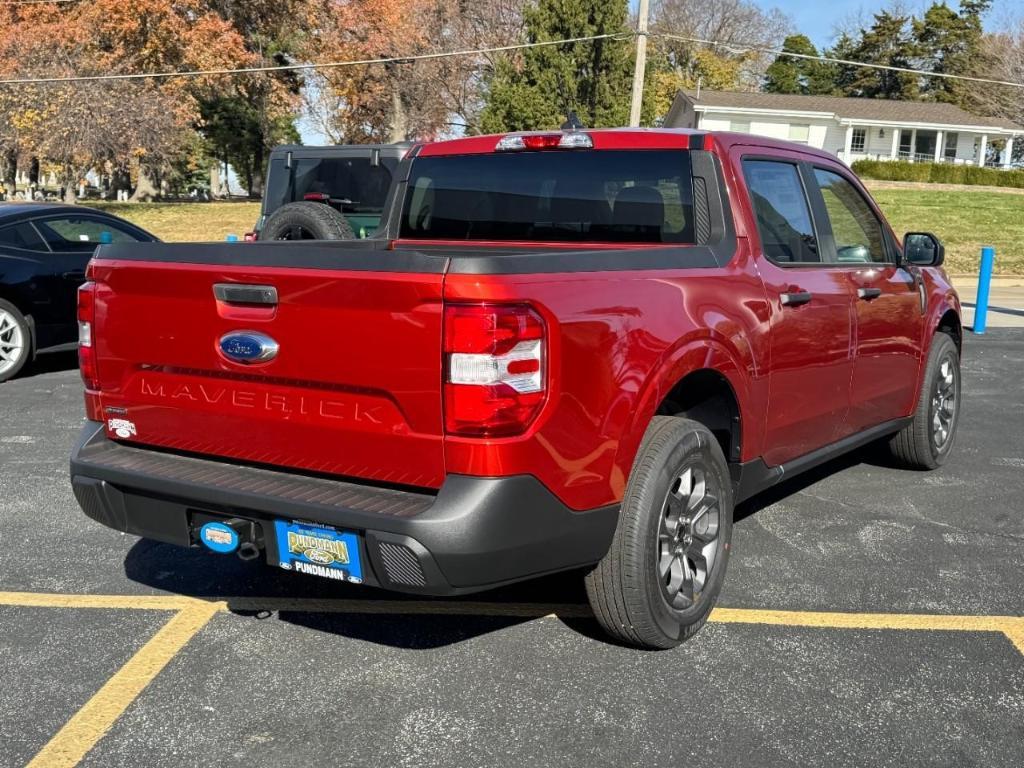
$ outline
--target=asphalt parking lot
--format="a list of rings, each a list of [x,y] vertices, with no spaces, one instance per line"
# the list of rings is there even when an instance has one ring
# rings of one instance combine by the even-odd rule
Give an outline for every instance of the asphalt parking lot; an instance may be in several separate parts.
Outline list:
[[[753,500],[738,510],[733,556],[719,610],[697,638],[674,652],[641,652],[607,643],[589,618],[578,574],[564,575],[458,601],[423,601],[279,572],[235,558],[182,550],[116,534],[81,515],[67,485],[67,455],[82,419],[81,390],[71,357],[48,359],[31,374],[0,388],[0,764],[113,766],[338,765],[399,766],[959,766],[1024,766],[1024,354],[1024,330],[998,329],[966,340],[963,411],[957,445],[950,465],[930,475],[890,469],[876,451],[864,450]]]

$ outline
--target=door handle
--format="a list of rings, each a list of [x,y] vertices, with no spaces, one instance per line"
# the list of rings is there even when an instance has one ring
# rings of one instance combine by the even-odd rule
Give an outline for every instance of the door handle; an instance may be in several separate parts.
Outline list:
[[[275,286],[261,285],[229,284],[222,283],[213,285],[213,291],[216,299],[224,303],[237,304],[277,306],[278,302],[278,294]]]
[[[64,272],[62,275],[63,278],[69,280],[84,280],[86,276],[85,271],[81,270],[76,271],[72,271]]]
[[[882,295],[882,290],[879,288],[863,288],[858,288],[857,293],[858,298],[864,300],[871,300],[877,298]]]
[[[779,294],[782,306],[797,306],[808,303],[812,300],[812,293],[808,291],[798,291],[794,292],[787,292]]]

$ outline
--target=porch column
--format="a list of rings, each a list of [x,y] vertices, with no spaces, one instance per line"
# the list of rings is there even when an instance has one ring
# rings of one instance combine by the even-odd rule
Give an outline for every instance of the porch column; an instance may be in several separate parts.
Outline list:
[[[843,160],[849,165],[851,162],[852,145],[853,131],[853,125],[851,124],[846,127]]]
[[[941,162],[943,156],[942,152],[943,148],[944,131],[938,130],[936,133],[936,140],[934,154],[934,162],[937,163]]]
[[[987,144],[988,138],[987,134],[982,134],[980,140],[979,155],[978,153],[977,165],[980,167],[984,167],[987,148]]]
[[[901,129],[895,128],[892,133],[892,137],[890,157],[891,161],[897,159],[898,155],[901,133]]]
[[[1012,163],[1012,158],[1014,138],[1012,135],[1007,138],[1003,153],[1002,164],[1004,168],[1009,168]]]
[[[916,151],[917,145],[916,141],[917,137],[917,130],[915,127],[912,131],[911,140],[911,145],[909,161],[912,163],[915,162],[916,156]]]

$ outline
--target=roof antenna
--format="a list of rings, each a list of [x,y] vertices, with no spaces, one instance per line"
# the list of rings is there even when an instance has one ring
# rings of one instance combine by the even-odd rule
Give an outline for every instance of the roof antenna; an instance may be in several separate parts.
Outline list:
[[[577,115],[574,110],[569,110],[568,112],[566,121],[561,125],[561,129],[574,131],[583,129],[584,125]]]
[[[584,129],[584,125],[575,112],[570,106],[572,100],[570,98],[563,79],[560,73],[557,76],[557,83],[558,93],[566,112],[567,118],[565,122],[560,126],[562,130],[570,130],[572,131]]]

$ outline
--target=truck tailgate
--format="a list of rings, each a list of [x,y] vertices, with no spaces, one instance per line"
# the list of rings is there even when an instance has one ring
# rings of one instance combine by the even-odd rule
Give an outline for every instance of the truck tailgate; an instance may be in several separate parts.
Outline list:
[[[89,271],[96,284],[94,342],[108,436],[150,446],[387,483],[438,488],[444,479],[441,379],[443,258],[382,250],[365,241],[359,245],[303,243],[113,245],[101,248]],[[239,349],[230,345],[240,332],[253,332],[278,347],[272,359],[241,362],[252,336],[243,338]],[[239,293],[238,286],[271,288],[262,294]]]

